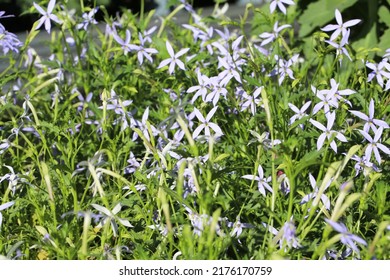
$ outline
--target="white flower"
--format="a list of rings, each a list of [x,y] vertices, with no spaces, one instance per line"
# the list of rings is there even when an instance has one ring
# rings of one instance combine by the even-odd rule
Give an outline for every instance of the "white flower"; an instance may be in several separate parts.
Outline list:
[[[378,148],[388,155],[390,155],[390,149],[388,148],[384,145],[378,142],[381,138],[383,130],[383,127],[381,127],[375,131],[375,135],[373,139],[367,132],[360,130],[359,130],[361,134],[365,137],[366,140],[370,142],[366,148],[365,153],[365,159],[370,160],[372,152],[374,152],[375,156],[376,161],[377,160],[378,164],[381,164],[381,156],[380,156]]]
[[[278,37],[280,32],[284,29],[292,26],[290,25],[283,25],[279,27],[278,26],[278,21],[276,21],[273,28],[273,33],[272,33],[265,32],[259,35],[259,37],[266,40],[262,41],[261,46],[263,46],[273,41]]]
[[[202,124],[198,126],[193,133],[193,139],[197,138],[200,133],[203,129],[205,130],[205,134],[206,136],[210,136],[210,128],[214,130],[214,132],[218,135],[223,135],[223,133],[218,125],[212,122],[210,122],[210,118],[211,119],[218,108],[218,106],[215,106],[207,115],[205,119],[203,116],[197,108],[194,108],[194,112],[196,116],[201,123]]]
[[[286,9],[284,5],[284,4],[291,5],[295,5],[295,3],[291,0],[275,0],[270,3],[270,13],[273,13],[275,11],[276,7],[277,6],[283,14],[286,14]]]
[[[321,29],[321,30],[326,32],[335,30],[334,31],[329,40],[334,41],[340,34],[341,33],[343,37],[347,36],[347,28],[356,25],[362,20],[358,19],[350,20],[344,23],[342,19],[341,13],[340,13],[338,9],[335,10],[335,15],[337,23],[338,24],[330,24]]]
[[[1,231],[2,219],[3,217],[1,211],[2,211],[12,206],[12,204],[13,206],[15,202],[13,201],[9,202],[8,202],[4,204],[0,205],[0,229]]]
[[[158,67],[158,69],[159,69],[169,64],[169,72],[171,75],[174,71],[176,63],[177,65],[180,69],[185,70],[185,66],[183,62],[180,60],[178,58],[183,55],[189,51],[189,48],[186,48],[181,50],[177,53],[175,54],[173,49],[169,41],[166,41],[166,47],[168,52],[170,56],[170,58],[163,60]]]
[[[318,194],[319,188],[317,187],[316,180],[312,175],[312,174],[309,173],[309,177],[310,183],[313,189],[313,192],[306,195],[302,198],[301,203],[302,204],[304,204],[310,201],[310,200],[314,200],[314,199]],[[327,210],[330,210],[330,201],[328,197],[324,194],[322,194],[320,199]],[[329,181],[326,186],[324,190],[328,188],[331,182],[332,181]]]
[[[256,114],[256,108],[259,103],[260,103],[261,99],[262,98],[257,98],[260,94],[263,87],[258,87],[253,93],[253,95],[248,95],[245,91],[242,95],[243,98],[245,98],[245,101],[242,102],[241,107],[242,107],[241,111],[243,111],[248,108],[250,107],[251,112],[253,116]]]
[[[266,188],[269,192],[273,193],[273,190],[268,183],[272,180],[271,176],[267,177],[269,178],[264,178],[264,173],[262,168],[261,165],[259,165],[258,170],[258,176],[252,175],[246,175],[242,176],[242,178],[258,181],[258,189],[261,194],[265,196],[266,196],[266,192],[265,190]]]
[[[329,40],[325,40],[325,41],[336,49],[336,56],[339,57],[339,61],[341,62],[342,58],[342,54],[346,55],[349,59],[351,62],[352,60],[346,48],[345,47],[348,43],[349,33],[350,35],[350,31],[349,28],[345,36],[344,35],[339,44],[333,41]]]
[[[390,72],[387,72],[386,69],[389,70],[386,66],[387,66],[388,62],[387,64],[386,58],[379,63],[378,64],[372,63],[366,63],[366,67],[370,68],[373,71],[368,74],[367,82],[370,82],[375,76],[379,85],[383,88],[384,84],[383,77],[388,78],[386,79],[390,80]]]
[[[347,140],[343,134],[334,130],[331,130],[335,120],[335,112],[329,113],[331,114],[326,115],[327,119],[327,127],[326,127],[317,121],[310,119],[310,122],[319,129],[323,131],[323,132],[319,137],[317,141],[317,150],[320,150],[322,147],[326,138],[329,140],[335,135],[335,137],[339,140],[343,142],[347,142]],[[334,140],[330,143],[331,148],[337,153],[337,148],[336,144]]]
[[[306,116],[309,116],[304,112],[307,110],[311,103],[311,101],[308,101],[299,109],[294,105],[292,103],[288,103],[289,108],[295,112],[296,114],[291,117],[289,121],[289,124],[292,125],[296,120],[300,120],[302,118]],[[301,129],[303,129],[303,124],[300,124]]]
[[[369,105],[369,116],[363,113],[358,111],[350,110],[351,113],[360,118],[366,122],[364,125],[363,130],[367,133],[368,133],[370,128],[375,132],[377,129],[376,125],[380,127],[387,128],[389,128],[389,125],[384,121],[378,119],[374,119],[375,108],[374,105],[374,101],[372,98]]]
[[[48,33],[50,33],[51,27],[51,20],[59,24],[63,23],[58,19],[58,18],[56,15],[52,14],[52,12],[54,8],[56,0],[50,0],[49,4],[48,5],[47,11],[43,10],[39,5],[34,2],[33,4],[34,6],[42,16],[39,20],[39,22],[36,28],[36,30],[40,28],[43,24],[45,24],[45,28]]]

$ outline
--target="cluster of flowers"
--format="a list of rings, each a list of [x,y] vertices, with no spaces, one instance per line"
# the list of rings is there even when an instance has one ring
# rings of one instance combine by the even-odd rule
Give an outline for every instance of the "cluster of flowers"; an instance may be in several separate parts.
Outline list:
[[[263,107],[261,95],[264,86],[255,87],[251,92],[244,89],[245,80],[241,74],[245,71],[249,47],[244,47],[244,36],[237,36],[226,28],[222,30],[207,26],[189,4],[184,1],[185,8],[192,16],[194,24],[186,24],[182,26],[192,32],[194,41],[198,43],[202,51],[207,51],[210,56],[218,55],[217,75],[208,77],[202,70],[210,62],[204,61],[196,67],[197,83],[182,92],[191,96],[192,113],[186,114],[182,109],[180,112],[194,140],[207,141],[222,138],[224,133],[220,126],[212,120],[218,109],[222,99],[227,100],[229,90],[232,84],[238,106],[231,111],[249,111],[254,117],[259,106]],[[157,127],[149,124],[149,107],[144,110],[141,120],[134,118],[136,110],[127,110],[133,104],[133,100],[124,100],[112,89],[107,98],[107,104],[99,107],[114,113],[117,117],[112,125],[121,125],[121,130],[136,129],[143,134],[133,131],[133,142],[142,137],[149,141],[152,135],[157,137],[157,146],[162,159],[168,154],[177,161],[174,169],[177,173],[184,161],[187,167],[184,171],[184,198],[199,192],[195,174],[203,172],[200,166],[207,162],[208,157],[186,158],[175,152],[183,144],[185,132],[180,123],[174,122],[171,126],[161,125]],[[330,79],[330,89],[319,89],[312,85],[313,99],[298,107],[290,102],[288,106],[295,113],[290,119],[289,125],[305,117],[310,116],[309,123],[321,131],[317,141],[317,150],[321,150],[328,141],[334,153],[339,153],[335,139],[346,144],[348,140],[343,132],[335,129],[336,113],[341,103],[354,107],[347,97],[355,93],[353,89],[339,89],[339,83],[334,79]],[[143,32],[138,32],[138,45],[131,42],[133,37],[130,30],[123,28],[118,20],[106,28],[106,36],[111,36],[126,56],[136,55],[140,68],[147,63],[153,64],[155,59],[161,59],[156,69],[166,69],[171,76],[186,69],[186,64],[196,55],[188,55],[190,48],[185,48],[175,51],[176,46],[167,40],[165,45],[168,56],[164,60],[153,45],[152,36],[156,30],[155,26]],[[372,161],[373,154],[378,166],[382,161],[381,152],[390,155],[390,149],[381,143],[382,132],[390,127],[385,121],[375,118],[374,102],[372,98],[368,107],[368,114],[355,110],[348,110],[353,115],[364,121],[362,130],[358,130],[367,143],[364,156],[354,155],[352,159],[358,162],[355,166],[356,176],[368,168],[380,171]],[[322,30],[326,32],[333,31],[327,43],[336,49],[336,55],[342,64],[344,56],[352,59],[346,48],[350,33],[349,27],[359,24],[360,20],[356,19],[344,22],[340,12],[336,10],[335,15],[337,23],[325,26]],[[285,83],[287,77],[294,81],[294,66],[299,62],[299,54],[293,54],[288,59],[274,55],[275,67],[270,70],[264,70],[269,77],[277,76],[279,85]],[[372,82],[375,77],[380,87],[387,91],[390,87],[390,78],[389,49],[381,62],[377,64],[367,61],[366,66],[374,71],[368,75],[368,82]],[[279,238],[280,248],[286,246],[296,248],[300,247],[292,217],[278,230],[266,224],[262,225]],[[261,41],[260,45],[252,44],[258,51],[267,56],[272,52],[273,42],[279,39],[283,40],[282,33],[292,25],[280,25],[276,21],[272,32],[265,32],[259,35]],[[115,220],[127,227],[132,227],[129,221],[117,217],[122,205],[117,205],[111,210],[96,204],[91,204],[93,208],[101,213],[100,225],[110,222],[115,236],[118,226]],[[354,242],[366,245],[364,240],[350,233],[343,223],[330,220],[324,220],[343,236],[340,241],[359,254],[359,249]],[[94,118],[94,113],[85,106],[92,101],[92,92],[85,97],[74,87],[79,99],[79,112],[85,113],[85,124],[96,125],[98,133],[103,134],[101,120]],[[250,174],[242,175],[243,179],[257,181],[258,191],[264,196],[275,191],[270,185],[271,176],[266,176],[262,165],[257,165],[257,175]],[[54,14],[55,0],[50,0],[46,11],[34,2],[34,7],[42,15],[36,29],[44,25],[47,32],[51,33],[51,22],[62,24],[61,20]],[[15,35],[7,32],[0,23],[0,44],[5,55],[10,51],[17,52],[21,44]],[[211,217],[206,214],[199,214],[186,207],[195,234],[201,235],[205,225],[211,223]],[[226,218],[220,218],[231,230],[230,235],[240,237],[243,228],[253,228],[250,224],[241,222],[238,216],[235,222],[231,222]],[[9,187],[14,195],[20,183],[29,183],[20,179],[11,166],[6,166],[11,172],[0,179],[9,181]],[[90,24],[97,24],[94,17],[98,9],[94,9],[82,15],[83,21],[76,25],[78,29],[88,30]],[[129,153],[128,165],[124,170],[124,174],[132,174],[141,167],[140,162],[133,153]],[[311,202],[318,194],[317,180],[309,173],[309,181],[314,191],[302,197],[301,204]],[[277,7],[283,14],[287,12],[285,5],[294,5],[292,0],[271,1],[270,10],[273,14]],[[148,160],[148,177],[155,176],[161,167],[154,160]],[[281,191],[285,194],[289,194],[289,182],[287,177],[283,174],[279,181]],[[327,210],[331,210],[331,204],[329,199],[323,192],[320,199]],[[283,140],[270,141],[266,135],[261,141],[270,147],[280,144]],[[98,167],[102,162],[102,158],[98,155],[87,163]],[[327,120],[326,125],[314,119],[316,115],[325,116]],[[166,234],[166,225],[150,226],[160,230],[162,234]],[[205,116],[201,111],[205,103],[212,107]],[[85,170],[86,163],[80,163],[75,174]],[[0,210],[12,207],[13,201],[0,206]],[[9,142],[4,142],[1,146],[2,153],[10,146]],[[176,94],[166,89],[173,101],[179,98]],[[92,185],[94,196],[98,191],[96,184]],[[313,106],[310,115],[308,111],[316,98],[318,102]],[[63,80],[61,68],[58,75],[58,81]],[[219,225],[216,230],[218,234],[223,234]],[[28,115],[28,106],[24,105],[25,115]],[[299,124],[302,130],[307,128],[306,124]],[[141,191],[145,189],[141,184],[137,190]],[[97,167],[98,178],[102,176]],[[198,126],[194,128],[196,116]],[[71,133],[78,133],[77,128]],[[75,59],[83,59],[82,55]],[[0,212],[0,227],[2,217]],[[329,181],[327,187],[333,182]]]

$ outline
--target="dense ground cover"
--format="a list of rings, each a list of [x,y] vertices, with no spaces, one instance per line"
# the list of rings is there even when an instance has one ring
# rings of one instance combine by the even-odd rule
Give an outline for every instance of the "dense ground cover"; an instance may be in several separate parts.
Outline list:
[[[294,23],[296,6],[292,0],[272,1],[259,10],[249,4],[239,21],[233,21],[225,15],[227,6],[217,5],[212,16],[204,17],[184,1],[168,16],[155,23],[152,12],[138,16],[126,12],[119,18],[106,17],[105,30],[99,29],[94,20],[95,8],[82,7],[84,14],[78,15],[52,0],[45,6],[34,3],[34,10],[41,15],[24,43],[0,26],[0,45],[3,52],[2,63],[9,65],[1,74],[0,143],[0,254],[9,259],[335,259],[386,259],[390,258],[389,127],[390,51],[375,49],[353,49],[350,45],[350,31],[363,22],[358,19],[347,19],[336,9],[334,20],[308,38],[301,38]],[[29,44],[39,32],[50,32],[50,58],[39,57]],[[190,16],[188,24],[178,25],[175,18],[181,11]]]

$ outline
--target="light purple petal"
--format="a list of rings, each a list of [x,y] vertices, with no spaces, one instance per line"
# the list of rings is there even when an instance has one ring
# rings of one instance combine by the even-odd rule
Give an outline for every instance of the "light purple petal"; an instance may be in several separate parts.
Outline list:
[[[378,149],[376,147],[374,148],[373,149],[375,157],[376,161],[377,159],[378,164],[381,164],[381,157]]]
[[[276,3],[277,5],[276,1],[274,1],[270,3],[270,12],[271,14],[275,11],[276,7]]]
[[[0,206],[0,211],[4,210],[12,206],[12,204],[13,206],[15,202],[13,201],[5,203],[1,205]]]
[[[175,67],[175,62],[172,60],[169,66],[169,72],[171,75],[174,71]]]
[[[340,132],[336,132],[336,138],[341,141],[344,142],[348,142],[348,141],[345,136],[341,133]]]
[[[306,102],[303,106],[302,105],[301,112],[305,112],[310,105],[311,105],[311,101]]]
[[[337,146],[334,140],[330,143],[331,148],[333,149],[336,154],[337,152]]]
[[[330,24],[328,25],[327,25],[323,28],[321,28],[321,30],[327,32],[335,30],[338,28],[338,25]]]
[[[389,125],[384,121],[376,119],[374,119],[373,122],[375,125],[386,128],[389,128]]]
[[[379,128],[375,133],[375,135],[373,141],[375,143],[377,143],[380,139],[382,135],[383,129],[383,127],[379,127]]]
[[[317,150],[320,150],[322,147],[326,137],[326,134],[324,133],[322,133],[319,137],[317,141]]]
[[[330,130],[331,130],[332,127],[334,123],[335,119],[335,112],[331,112],[333,113],[328,114],[328,118],[327,129]]]
[[[344,234],[348,232],[346,226],[344,224],[335,222],[331,220],[327,219],[325,219],[326,222],[333,227],[333,229],[339,232],[340,233]]]
[[[321,195],[321,200],[323,203],[326,209],[329,210],[330,208],[330,201],[328,197],[324,194]]]
[[[371,144],[367,146],[365,152],[365,158],[368,160],[370,160],[372,152],[372,146]]]
[[[311,175],[313,174],[309,173],[309,180],[311,185],[314,190],[316,189],[316,179]]]
[[[259,178],[257,176],[251,175],[245,175],[241,177],[246,179],[259,181]]]
[[[282,12],[282,13],[286,15],[286,9],[284,5],[282,4],[284,3],[278,2],[278,6],[279,8]]]
[[[179,68],[183,70],[185,70],[185,66],[183,62],[180,60],[176,59],[175,61]]]

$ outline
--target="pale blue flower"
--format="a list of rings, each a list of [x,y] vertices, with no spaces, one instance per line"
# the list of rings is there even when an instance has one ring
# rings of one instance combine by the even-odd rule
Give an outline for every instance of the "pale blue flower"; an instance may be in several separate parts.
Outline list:
[[[118,217],[117,215],[120,211],[122,207],[122,206],[119,202],[111,211],[104,207],[96,204],[91,204],[91,206],[97,210],[104,216],[103,218],[98,225],[98,227],[102,227],[108,222],[110,223],[113,231],[114,236],[116,237],[118,233],[118,226],[116,222],[116,220],[121,224],[126,227],[133,227],[128,220],[123,219]]]
[[[255,116],[257,109],[257,107],[261,101],[261,98],[258,98],[259,94],[260,95],[263,88],[264,87],[259,87],[250,95],[245,92],[243,92],[242,97],[244,100],[241,104],[241,111],[243,111],[249,108],[253,116]]]
[[[194,112],[196,116],[201,123],[194,131],[193,134],[193,139],[197,138],[202,130],[205,130],[205,134],[206,136],[210,136],[211,135],[210,131],[210,127],[217,135],[223,135],[223,133],[219,126],[215,123],[211,122],[210,121],[213,116],[218,108],[218,106],[215,106],[207,115],[205,119],[203,116],[197,108],[194,108]]]
[[[5,30],[4,26],[0,24],[0,46],[3,50],[3,54],[5,55],[10,51],[17,53],[19,53],[19,49],[23,44],[21,43],[16,35]],[[0,17],[1,19],[1,15],[0,13]]]
[[[377,129],[377,127],[376,126],[385,128],[389,128],[389,126],[385,121],[377,119],[374,119],[375,109],[374,105],[374,101],[372,98],[369,105],[369,114],[367,115],[361,112],[353,110],[350,110],[351,113],[365,121],[364,128],[363,126],[363,131],[367,133],[368,133],[371,127],[374,133]]]
[[[237,217],[237,218],[236,222],[228,222],[227,226],[230,228],[231,226],[233,229],[230,234],[233,238],[235,236],[238,238],[241,234],[243,230],[243,228],[253,228],[254,226],[248,223],[243,223],[240,221],[240,217]]]
[[[339,44],[333,41],[329,40],[325,40],[325,41],[336,49],[336,56],[339,57],[339,60],[341,64],[342,56],[343,54],[347,56],[351,62],[352,60],[352,59],[349,54],[347,49],[345,47],[348,43],[349,36],[350,32],[349,28],[345,36],[344,35]]]
[[[388,65],[387,59],[383,59],[382,61],[377,64],[368,62],[366,63],[366,67],[371,69],[373,71],[368,74],[367,82],[371,82],[374,77],[376,78],[378,84],[383,88],[384,86],[384,78],[390,80],[390,65]]]
[[[113,33],[113,38],[118,42],[116,43],[120,44],[123,50],[125,55],[126,55],[130,52],[137,49],[137,46],[133,44],[130,44],[131,36],[131,32],[128,30],[126,30],[126,37],[124,41],[121,37],[119,37],[117,33]]]
[[[355,243],[356,242],[361,244],[365,246],[367,246],[367,242],[363,239],[349,232],[346,226],[342,223],[338,223],[334,221],[327,219],[324,220],[335,230],[341,234],[341,236],[340,241],[345,245],[349,247],[354,251],[359,254],[359,250]]]
[[[36,9],[42,16],[39,20],[39,22],[36,28],[36,30],[38,29],[44,24],[47,32],[50,33],[51,29],[51,20],[59,24],[63,23],[58,18],[56,15],[52,14],[53,8],[54,10],[56,0],[50,0],[49,4],[48,5],[47,11],[46,11],[39,6],[39,5],[34,2],[33,4]]]
[[[283,25],[279,27],[278,26],[278,21],[276,21],[273,28],[273,33],[265,32],[259,35],[260,38],[264,39],[261,44],[261,46],[267,45],[269,43],[274,41],[279,35],[279,34],[283,29],[291,27],[291,25]]]

